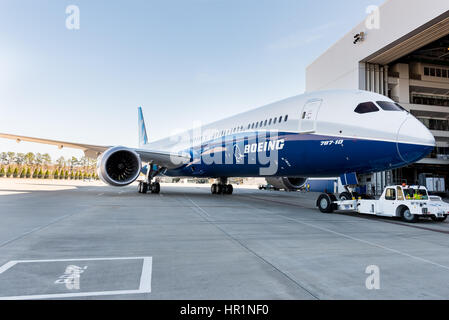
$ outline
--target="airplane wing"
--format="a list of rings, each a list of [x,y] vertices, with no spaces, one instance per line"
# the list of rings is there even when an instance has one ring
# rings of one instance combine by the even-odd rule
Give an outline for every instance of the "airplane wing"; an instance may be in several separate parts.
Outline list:
[[[181,166],[189,163],[191,159],[190,155],[182,153],[174,153],[170,152],[153,150],[141,149],[133,149],[140,155],[142,162],[148,162],[153,163],[165,168],[170,169],[175,169],[181,167]]]
[[[86,144],[82,144],[69,142],[38,138],[22,136],[9,134],[0,133],[0,138],[10,139],[15,140],[18,142],[25,141],[52,145],[56,145],[60,149],[67,147],[68,148],[80,149],[84,151],[85,155],[88,157],[95,158],[99,155],[111,147],[109,146],[99,146]]]
[[[23,141],[39,143],[58,146],[61,149],[66,147],[83,150],[84,154],[88,157],[92,158],[96,158],[101,154],[113,146],[102,146],[85,144],[38,138],[15,135],[0,133],[0,138],[11,139],[19,142]],[[190,161],[190,156],[185,154],[162,151],[142,149],[134,149],[140,156],[142,161],[153,163],[168,169],[172,169],[177,168]]]

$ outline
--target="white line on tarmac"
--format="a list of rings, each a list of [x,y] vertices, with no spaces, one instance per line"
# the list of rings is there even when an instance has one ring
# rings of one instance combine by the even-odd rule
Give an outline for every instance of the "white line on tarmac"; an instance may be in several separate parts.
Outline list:
[[[301,224],[323,231],[346,238],[352,240],[360,242],[375,247],[379,248],[395,253],[417,260],[426,263],[436,266],[449,270],[449,266],[442,265],[433,261],[415,256],[401,251],[378,244],[365,240],[351,236],[335,231],[309,223],[296,219],[289,217],[283,216],[285,215],[280,214],[280,216],[288,220],[294,221]]]
[[[210,216],[207,211],[202,208],[192,200],[185,195],[185,196],[195,207],[191,209],[197,209],[196,212],[200,211],[208,216],[206,217],[202,216],[199,212],[199,215],[204,217],[206,221],[214,226],[233,241],[242,247],[250,253],[262,261],[266,264],[270,266],[289,280],[295,284],[308,294],[315,299],[319,300],[319,297],[313,293],[308,289],[300,283],[291,275],[286,271],[281,270],[274,264],[257,253],[248,246],[244,244],[241,240],[233,236],[215,222],[210,220]]]
[[[143,262],[140,280],[139,289],[131,290],[102,291],[92,292],[82,292],[66,293],[50,294],[32,295],[12,296],[0,297],[0,300],[24,300],[55,299],[81,297],[98,296],[125,295],[151,293],[152,265],[152,257],[115,257],[113,258],[92,258],[70,259],[31,260],[19,260],[11,261],[0,267],[0,274],[1,274],[19,263],[31,263],[54,262],[92,261],[102,261],[125,260],[143,260]]]

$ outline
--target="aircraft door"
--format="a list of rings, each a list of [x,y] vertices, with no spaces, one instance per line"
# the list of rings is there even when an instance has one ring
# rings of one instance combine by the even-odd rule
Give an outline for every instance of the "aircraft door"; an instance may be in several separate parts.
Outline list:
[[[310,100],[304,105],[300,118],[300,132],[303,133],[311,133],[316,131],[316,122],[320,108],[322,104],[323,99],[313,99],[315,100]]]

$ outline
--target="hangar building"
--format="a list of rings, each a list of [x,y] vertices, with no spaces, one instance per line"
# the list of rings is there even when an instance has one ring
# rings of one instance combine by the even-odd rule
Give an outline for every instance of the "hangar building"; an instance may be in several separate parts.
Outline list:
[[[371,7],[369,17],[353,29],[308,66],[306,73],[306,91],[314,91],[336,89],[361,89],[380,93],[390,97],[412,113],[428,127],[436,138],[437,146],[429,157],[409,167],[375,174],[363,177],[361,182],[378,195],[387,184],[406,182],[410,184],[417,183],[422,173],[434,177],[444,177],[446,191],[449,185],[449,0],[388,0],[379,7]]]

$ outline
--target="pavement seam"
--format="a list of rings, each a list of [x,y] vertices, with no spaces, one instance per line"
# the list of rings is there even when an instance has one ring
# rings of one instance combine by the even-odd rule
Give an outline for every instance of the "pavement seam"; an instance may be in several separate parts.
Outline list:
[[[280,213],[279,216],[287,220],[293,221],[316,229],[330,233],[356,241],[363,243],[392,252],[398,254],[426,263],[448,270],[449,270],[449,267],[430,260],[415,256],[401,251],[396,249],[391,248],[365,240],[348,235],[322,227],[309,223],[299,219],[288,217]],[[297,205],[290,203],[286,203],[279,201],[272,201],[274,202],[290,206],[295,206],[307,209],[312,209],[303,206]],[[408,226],[403,224],[387,222],[383,221],[379,221],[371,219],[367,219],[377,222],[381,222],[393,224],[397,225]],[[265,199],[254,197],[248,197],[255,200],[260,200],[271,201]]]
[[[201,211],[204,215],[195,210],[194,211],[204,218],[208,223],[213,225],[228,237],[246,250],[253,255],[268,265],[281,274],[290,281],[297,285],[301,289],[306,292],[312,297],[317,300],[320,300],[320,298],[314,294],[291,276],[286,273],[264,258],[258,254],[239,240],[231,235],[217,224],[214,221],[210,220],[210,215],[202,208],[192,200],[188,196],[184,194],[184,195],[194,206],[196,208]]]
[[[59,222],[76,214],[77,212],[71,214],[65,215],[56,219],[45,225],[34,228],[33,229],[13,238],[0,243],[0,248],[2,248],[7,245],[18,240],[22,239],[31,234],[45,229],[50,226]]]

